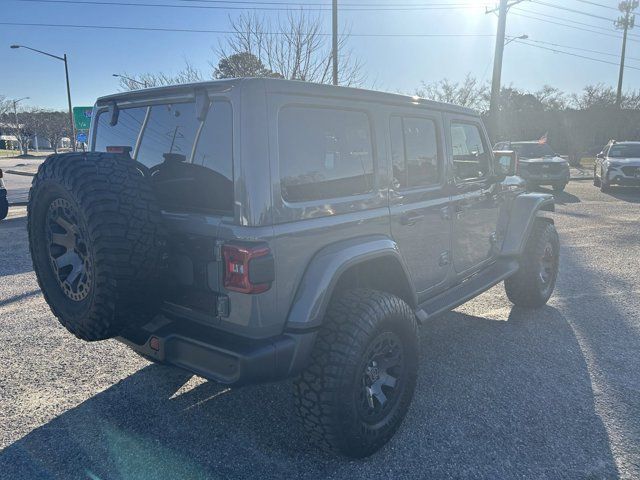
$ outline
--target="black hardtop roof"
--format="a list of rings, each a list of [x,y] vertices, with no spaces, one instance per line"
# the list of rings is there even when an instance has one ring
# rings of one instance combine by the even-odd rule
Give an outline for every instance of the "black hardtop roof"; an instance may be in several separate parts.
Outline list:
[[[99,106],[105,106],[112,102],[135,101],[147,99],[151,100],[159,97],[183,94],[187,91],[204,88],[208,91],[224,93],[246,85],[262,83],[267,92],[274,93],[289,93],[294,94],[339,97],[371,102],[390,103],[409,103],[460,114],[478,117],[479,113],[472,109],[455,105],[425,99],[418,97],[357,88],[327,85],[291,80],[264,78],[238,78],[158,87],[122,92],[101,97],[95,102]]]

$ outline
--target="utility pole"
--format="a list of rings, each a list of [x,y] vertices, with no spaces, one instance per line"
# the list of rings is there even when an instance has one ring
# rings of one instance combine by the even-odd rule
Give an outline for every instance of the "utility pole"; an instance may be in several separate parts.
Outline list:
[[[616,107],[620,110],[622,99],[622,91],[625,63],[626,49],[628,30],[633,29],[635,25],[635,15],[633,15],[633,11],[638,7],[640,2],[637,0],[626,0],[620,2],[618,8],[624,14],[615,21],[615,27],[624,31],[623,35],[623,39],[621,57],[618,83],[616,99]]]
[[[333,81],[333,85],[338,85],[338,19],[338,13],[337,0],[333,0],[332,3],[332,53]]]
[[[499,104],[501,84],[501,79],[506,30],[506,24],[508,9],[513,6],[525,0],[515,0],[509,3],[509,0],[501,0],[497,8],[498,14],[498,24],[496,38],[494,57],[494,63],[492,79],[490,105],[490,119],[492,127],[492,133],[497,136],[499,125]],[[486,13],[493,13],[497,9],[488,10],[487,8]]]

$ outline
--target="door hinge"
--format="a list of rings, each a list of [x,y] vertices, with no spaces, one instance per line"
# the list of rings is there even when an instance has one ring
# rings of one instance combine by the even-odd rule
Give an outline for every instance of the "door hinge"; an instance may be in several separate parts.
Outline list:
[[[450,264],[450,253],[449,251],[445,251],[440,254],[438,265],[442,267]]]

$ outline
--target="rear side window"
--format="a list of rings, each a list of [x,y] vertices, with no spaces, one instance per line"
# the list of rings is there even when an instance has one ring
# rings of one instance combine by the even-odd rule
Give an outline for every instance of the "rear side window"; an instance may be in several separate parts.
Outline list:
[[[391,133],[391,143],[394,183],[401,188],[407,188],[439,184],[440,172],[440,164],[438,150],[437,131],[435,122],[431,119],[408,117],[392,117],[390,125]]]
[[[374,170],[370,123],[366,113],[346,110],[293,106],[284,108],[280,111],[278,129],[280,180],[283,199],[290,202],[300,202],[356,195],[371,192],[373,188]]]
[[[156,187],[156,194],[164,207],[171,208],[233,212],[232,131],[232,108],[230,103],[225,101],[214,101],[211,106],[204,121],[198,120],[194,102],[163,104],[141,107],[120,109],[116,125],[110,126],[110,112],[103,112],[98,117],[94,151],[117,151],[125,147],[134,159],[151,169],[151,178]]]
[[[103,112],[98,116],[98,120],[96,139],[94,149],[96,151],[106,151],[114,149],[116,147],[124,147],[129,150],[133,154],[138,136],[147,110],[146,106],[138,108],[133,108],[121,109],[118,118],[117,124],[113,126],[110,124],[111,114],[107,111]]]
[[[453,153],[453,158],[455,175],[457,180],[467,180],[478,179],[486,177],[490,174],[489,166],[490,160],[490,156],[483,141],[483,136],[478,126],[474,124],[452,122],[451,127],[451,137]]]

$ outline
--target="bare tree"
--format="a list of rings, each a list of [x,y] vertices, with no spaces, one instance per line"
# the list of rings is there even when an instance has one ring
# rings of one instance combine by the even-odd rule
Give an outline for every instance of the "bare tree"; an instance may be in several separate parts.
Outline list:
[[[533,94],[547,111],[559,111],[564,110],[568,107],[569,101],[566,94],[559,89],[550,85],[545,85]]]
[[[201,72],[191,63],[185,59],[185,67],[175,74],[169,74],[161,72],[157,73],[146,73],[135,75],[123,72],[119,78],[119,82],[121,90],[126,91],[135,90],[147,87],[156,87],[168,85],[191,83],[201,82],[204,78]]]
[[[571,95],[572,106],[579,110],[585,110],[595,108],[603,108],[615,106],[616,102],[616,93],[614,89],[603,84],[601,83],[594,85],[586,85],[581,93]]]
[[[11,102],[4,95],[0,95],[0,117],[9,112],[9,110],[11,106]]]
[[[37,133],[43,137],[49,142],[56,154],[62,138],[72,136],[69,130],[69,124],[67,116],[67,113],[59,111],[41,111],[38,116],[39,118],[37,124]]]
[[[322,33],[322,22],[320,16],[313,16],[301,10],[295,12],[289,11],[285,17],[280,17],[274,22],[256,13],[244,13],[230,20],[232,32],[215,51],[221,62],[237,54],[248,53],[256,57],[266,68],[262,76],[272,76],[273,72],[287,79],[307,81],[317,83],[332,83],[331,48],[330,36]],[[365,80],[362,70],[362,65],[347,46],[349,34],[344,32],[339,38],[338,46],[339,56],[339,84],[347,86],[361,86]],[[210,64],[215,69],[216,65]]]
[[[416,95],[428,99],[467,107],[484,112],[488,109],[489,101],[489,89],[488,84],[483,84],[476,78],[467,73],[463,82],[454,82],[446,78],[442,80],[429,83],[422,82],[421,87],[416,90]]]
[[[7,132],[11,135],[15,137],[20,149],[21,155],[27,155],[34,135],[37,130],[39,120],[38,115],[40,109],[33,107],[19,109],[14,112],[11,109],[2,116],[4,122],[7,126]]]

